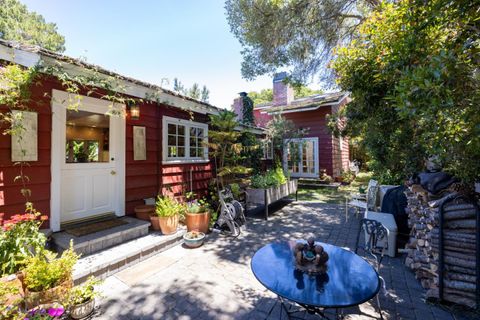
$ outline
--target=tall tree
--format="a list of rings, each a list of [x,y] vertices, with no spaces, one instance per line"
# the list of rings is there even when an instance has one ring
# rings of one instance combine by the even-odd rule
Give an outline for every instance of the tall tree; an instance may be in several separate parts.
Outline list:
[[[340,43],[350,40],[352,33],[364,18],[364,12],[380,4],[381,0],[278,0],[274,1],[254,0],[226,0],[225,5],[227,18],[232,32],[239,41],[243,48],[242,76],[249,80],[261,75],[274,73],[277,69],[289,66],[293,67],[292,77],[294,81],[306,83],[310,76],[314,75],[324,68],[331,55],[331,49]]]
[[[210,92],[208,88],[204,85],[203,85],[202,89],[200,89],[200,85],[198,83],[194,83],[191,88],[186,88],[183,84],[178,78],[174,78],[173,85],[173,91],[177,92],[178,93],[200,101],[208,103],[209,101],[209,96]]]
[[[201,96],[201,92],[200,87],[197,83],[194,83],[190,89],[188,91],[187,95],[192,98],[198,100],[200,100]]]
[[[351,93],[353,100],[345,108],[347,124],[343,131],[352,136],[363,136],[362,141],[372,159],[370,166],[384,183],[394,184],[400,182],[410,174],[423,169],[423,161],[431,156],[438,158],[446,170],[467,182],[480,181],[480,115],[479,111],[480,99],[480,45],[479,4],[469,0],[400,0],[395,2],[387,2],[369,16],[359,29],[355,38],[350,44],[338,49],[336,58],[332,65],[337,75],[340,86]]]
[[[259,92],[255,91],[249,92],[248,95],[253,101],[255,105],[272,102],[273,100],[273,89],[263,89]],[[309,88],[305,86],[298,85],[293,87],[294,91],[294,98],[301,98],[306,97],[312,95],[324,93],[322,90],[317,90]]]
[[[202,88],[201,95],[201,101],[204,102],[208,103],[209,101],[209,94],[210,92],[208,88],[204,85]]]
[[[30,12],[25,5],[21,4],[18,0],[0,0],[0,38],[8,40],[13,40],[28,44],[37,45],[49,50],[57,52],[62,52],[66,49],[64,45],[65,41],[64,37],[58,33],[56,24],[52,23],[47,23],[41,15],[34,12]]]

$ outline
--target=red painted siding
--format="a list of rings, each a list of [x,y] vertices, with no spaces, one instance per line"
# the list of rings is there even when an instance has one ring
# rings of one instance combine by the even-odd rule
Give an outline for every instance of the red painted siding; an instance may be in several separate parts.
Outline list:
[[[319,170],[325,169],[329,175],[333,175],[333,164],[334,160],[332,155],[333,151],[332,144],[332,135],[329,131],[326,124],[326,115],[331,113],[331,107],[327,106],[319,108],[318,110],[292,113],[285,113],[284,117],[294,122],[297,128],[309,129],[305,137],[318,137]]]
[[[348,170],[350,162],[349,157],[349,142],[348,137],[343,137],[342,148],[340,148],[340,138],[333,136],[333,176],[336,177],[341,176],[342,171]],[[346,102],[338,106],[336,106],[331,110],[335,113],[337,113],[345,106]],[[338,125],[341,129],[345,126],[345,119],[340,119]]]
[[[43,81],[32,86],[31,95],[31,99],[33,102],[29,107],[30,111],[34,111],[38,113],[38,161],[29,162],[23,171],[28,178],[28,180],[25,187],[31,190],[31,196],[28,200],[33,202],[37,210],[44,214],[50,215],[50,170],[51,154],[50,150],[51,140],[51,114],[50,97],[43,93],[50,93],[56,84],[50,79],[43,79]],[[19,175],[19,166],[11,162],[11,136],[0,134],[0,213],[4,213],[6,219],[14,214],[24,212],[26,199],[21,194],[22,185],[20,181],[14,182],[15,177]],[[0,108],[3,112],[8,109],[4,106],[0,106]],[[2,132],[4,128],[0,128]]]
[[[272,116],[266,113],[261,113],[262,109],[254,109],[253,111],[255,122],[256,125],[260,127],[266,127],[267,123],[273,118]]]
[[[125,210],[127,215],[133,214],[135,205],[143,204],[143,199],[156,196],[163,187],[172,187],[178,195],[184,194],[185,191],[189,191],[191,169],[193,179],[192,184],[194,192],[201,194],[205,192],[212,174],[210,164],[180,165],[162,165],[162,117],[165,115],[178,118],[189,119],[200,122],[206,122],[209,118],[205,115],[185,112],[179,109],[162,104],[146,102],[140,105],[140,120],[126,119],[126,164]],[[52,88],[62,90],[61,84],[53,78],[41,79],[40,84],[32,87],[32,105],[28,108],[39,113],[38,122],[38,161],[30,162],[24,173],[31,179],[26,186],[32,190],[31,200],[36,208],[44,214],[50,215],[51,148],[52,113],[50,104]],[[19,168],[11,162],[11,137],[7,135],[0,135],[0,213],[4,213],[7,220],[11,215],[24,211],[25,199],[20,195],[21,186],[20,182],[14,182],[14,178],[18,175]],[[143,161],[133,161],[133,126],[146,126],[147,159]],[[5,106],[0,106],[1,111],[6,111]],[[184,188],[186,183],[189,188]]]

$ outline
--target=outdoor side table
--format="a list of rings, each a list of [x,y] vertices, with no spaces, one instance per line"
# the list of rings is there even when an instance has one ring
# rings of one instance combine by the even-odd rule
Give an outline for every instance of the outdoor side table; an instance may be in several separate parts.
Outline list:
[[[310,275],[296,269],[293,252],[297,241],[279,242],[268,244],[257,251],[254,255],[251,262],[251,269],[258,281],[269,290],[276,294],[282,303],[282,307],[289,317],[294,312],[288,311],[284,303],[284,299],[289,300],[301,306],[309,313],[314,313],[326,318],[323,312],[326,309],[336,309],[337,313],[343,308],[359,305],[375,297],[380,290],[380,282],[378,274],[372,266],[362,258],[354,253],[333,245],[315,242],[323,246],[329,257],[327,273],[315,276]]]

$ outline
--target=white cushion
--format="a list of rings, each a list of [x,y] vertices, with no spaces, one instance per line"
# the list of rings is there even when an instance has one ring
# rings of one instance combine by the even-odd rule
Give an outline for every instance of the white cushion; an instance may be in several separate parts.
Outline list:
[[[395,257],[396,251],[397,226],[393,215],[388,213],[376,212],[370,211],[366,211],[364,217],[367,219],[375,220],[379,222],[389,231],[388,236],[388,250],[387,254],[392,257]],[[377,244],[382,247],[385,247],[385,240],[382,240]]]
[[[391,232],[397,232],[397,226],[393,215],[389,213],[376,212],[370,211],[366,211],[365,214],[365,218],[378,221],[379,222],[386,228]]]

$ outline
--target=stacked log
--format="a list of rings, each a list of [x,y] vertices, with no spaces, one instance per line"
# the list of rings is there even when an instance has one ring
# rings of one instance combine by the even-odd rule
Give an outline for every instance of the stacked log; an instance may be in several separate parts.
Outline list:
[[[476,308],[476,278],[475,274],[476,244],[476,208],[471,204],[456,200],[444,205],[444,225],[443,234],[444,264],[445,268],[444,277],[444,289],[443,300],[467,306],[472,308]],[[440,205],[444,198],[435,200],[419,186],[415,186],[406,191],[408,206],[406,210],[409,217],[408,222],[411,229],[409,241],[406,246],[407,256],[405,264],[414,271],[416,277],[427,291],[427,298],[439,298],[439,215]]]

